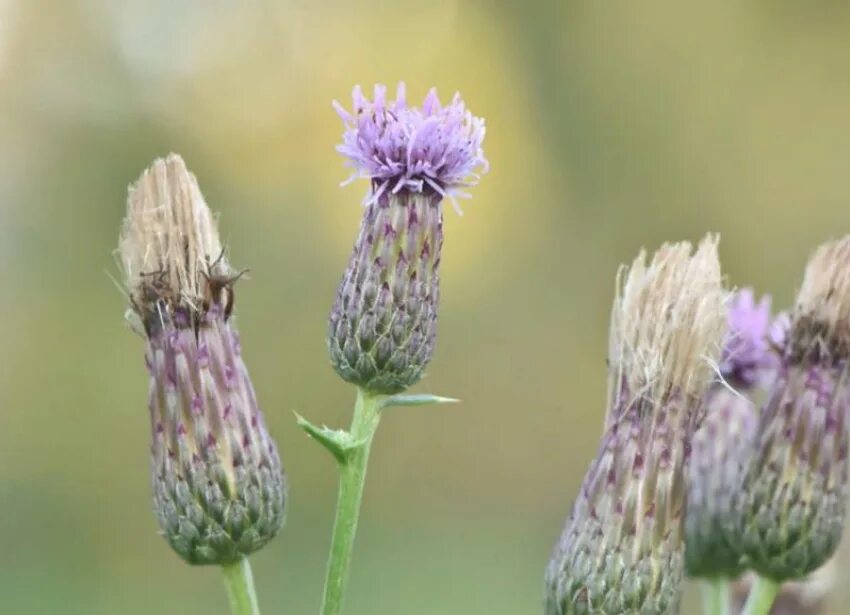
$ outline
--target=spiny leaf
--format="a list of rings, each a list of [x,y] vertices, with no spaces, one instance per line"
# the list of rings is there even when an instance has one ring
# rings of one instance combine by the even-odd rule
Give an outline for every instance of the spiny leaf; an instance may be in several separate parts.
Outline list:
[[[342,430],[335,430],[326,426],[318,427],[316,426],[295,411],[298,426],[306,432],[308,436],[317,441],[329,451],[339,463],[343,464],[347,463],[352,452],[365,444],[365,439],[355,439],[348,431]]]

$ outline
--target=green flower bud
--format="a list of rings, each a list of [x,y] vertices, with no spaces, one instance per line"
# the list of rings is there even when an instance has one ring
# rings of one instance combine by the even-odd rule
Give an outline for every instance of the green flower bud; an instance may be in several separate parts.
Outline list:
[[[634,262],[620,288],[613,307],[609,359],[609,401],[604,433],[596,458],[591,465],[546,573],[546,615],[618,614],[635,613],[659,615],[678,612],[684,568],[683,518],[685,505],[685,467],[693,429],[703,409],[705,389],[711,377],[710,359],[717,356],[724,326],[723,298],[716,239],[707,237],[692,256],[690,243],[664,245],[654,256],[648,267],[643,254]]]
[[[743,465],[751,447],[757,412],[752,402],[741,393],[727,389],[722,383],[713,386],[708,398],[706,417],[694,436],[691,457],[688,468],[688,486],[687,513],[685,522],[686,562],[687,573],[691,577],[735,579],[745,570],[739,546],[727,541],[728,528],[735,527],[738,518],[734,506],[736,491],[739,484]]]
[[[146,339],[146,361],[150,375],[149,407],[152,433],[151,458],[155,513],[163,534],[175,551],[190,564],[232,564],[265,545],[283,524],[286,484],[275,445],[267,431],[241,353],[240,343],[231,318],[234,300],[233,285],[240,275],[233,273],[224,257],[213,218],[202,198],[195,179],[178,156],[172,155],[165,160],[157,160],[131,190],[120,246],[132,309],[129,316]]]

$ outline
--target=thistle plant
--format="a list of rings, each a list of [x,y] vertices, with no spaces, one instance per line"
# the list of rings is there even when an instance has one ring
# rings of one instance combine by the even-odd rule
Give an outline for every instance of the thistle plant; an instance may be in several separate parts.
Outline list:
[[[234,615],[259,614],[248,556],[269,542],[283,525],[286,484],[274,441],[268,433],[241,352],[240,342],[233,322],[234,286],[240,275],[228,264],[213,217],[204,201],[196,181],[179,156],[173,155],[155,161],[130,190],[119,247],[130,304],[128,319],[145,340],[145,358],[150,378],[151,462],[155,514],[163,536],[180,557],[192,565],[212,564],[222,566]]]
[[[693,431],[704,410],[704,393],[712,376],[712,359],[718,356],[725,324],[723,292],[715,237],[706,237],[694,252],[687,242],[663,245],[647,265],[643,252],[619,277],[612,315],[609,354],[609,398],[602,439],[548,567],[545,586],[545,615],[623,614],[628,613],[662,615],[678,611],[684,568],[683,518],[685,506],[685,469]]]
[[[848,445],[847,416],[850,394],[847,371],[850,354],[850,240],[850,236],[818,247],[809,261],[782,349],[776,379],[759,418],[753,452],[745,469],[739,504],[741,515],[736,540],[758,578],[746,607],[748,615],[767,613],[781,582],[801,578],[823,565],[835,551],[844,528],[848,491],[847,449]]]
[[[721,355],[720,378],[714,380],[707,393],[705,419],[694,434],[691,458],[688,466],[687,511],[685,519],[685,563],[688,576],[702,580],[706,613],[727,613],[730,605],[729,581],[738,577],[745,569],[739,547],[727,540],[730,531],[737,526],[738,518],[734,503],[744,464],[752,446],[758,411],[753,400],[774,376],[778,358],[771,343],[770,297],[764,297],[757,303],[751,289],[743,289],[733,295],[727,309],[727,331]]]
[[[439,297],[439,273],[443,235],[443,202],[464,195],[461,189],[475,184],[488,166],[481,147],[485,132],[484,121],[468,112],[458,93],[449,105],[442,106],[434,89],[430,91],[420,108],[407,105],[404,84],[399,85],[395,100],[387,100],[385,86],[376,86],[371,102],[355,87],[351,112],[333,103],[345,126],[343,143],[337,148],[354,171],[348,181],[363,177],[370,182],[360,229],[347,269],[338,288],[329,319],[327,343],[332,366],[343,379],[357,387],[357,397],[350,431],[315,427],[299,416],[299,424],[335,456],[341,473],[337,509],[322,608],[323,615],[335,615],[340,612],[358,519],[370,447],[384,407],[395,405],[414,405],[455,401],[437,396],[400,394],[420,379],[434,351]]]

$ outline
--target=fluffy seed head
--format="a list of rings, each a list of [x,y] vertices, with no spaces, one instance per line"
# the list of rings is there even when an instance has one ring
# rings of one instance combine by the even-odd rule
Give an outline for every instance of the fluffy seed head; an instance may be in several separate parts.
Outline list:
[[[844,359],[850,356],[850,235],[839,240],[826,243],[819,247],[809,260],[792,318],[790,338],[791,344],[788,350],[792,356],[798,359],[814,355],[835,359]]]
[[[195,176],[188,171],[182,157],[171,153],[167,158],[156,160],[130,188],[126,215],[120,236],[119,250],[127,288],[134,308],[142,319],[147,320],[159,310],[182,308],[197,316],[209,300],[210,280],[214,278],[226,278],[232,275],[220,241],[216,223],[202,196]]]
[[[619,411],[627,407],[623,396],[642,397],[661,402],[672,393],[688,398],[701,397],[705,386],[712,376],[713,365],[706,358],[717,354],[725,327],[724,294],[722,289],[716,237],[708,236],[699,245],[692,256],[690,243],[666,244],[659,249],[648,265],[643,251],[628,270],[621,270],[618,280],[619,292],[612,311],[609,358],[612,370],[609,400],[609,420],[616,419]]]
[[[421,107],[408,106],[404,83],[399,83],[395,100],[387,100],[385,85],[375,85],[373,101],[367,100],[359,86],[354,88],[352,112],[347,111],[334,100],[334,106],[345,124],[343,143],[336,148],[355,171],[348,181],[358,178],[372,179],[373,189],[368,201],[376,201],[387,191],[395,193],[405,190],[413,193],[432,191],[442,196],[464,196],[460,189],[477,184],[480,172],[486,172],[488,164],[481,148],[485,133],[484,120],[469,113],[458,92],[449,105],[442,106],[434,88],[429,92]]]

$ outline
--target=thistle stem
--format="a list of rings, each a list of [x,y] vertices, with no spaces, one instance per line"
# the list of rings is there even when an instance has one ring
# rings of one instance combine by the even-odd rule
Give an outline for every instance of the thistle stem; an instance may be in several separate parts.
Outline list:
[[[327,571],[324,596],[321,611],[321,615],[337,615],[341,612],[343,596],[349,568],[357,526],[371,444],[380,420],[380,409],[383,396],[375,396],[358,388],[350,434],[357,444],[345,459],[339,462],[340,476],[337,507]]]
[[[730,585],[726,578],[716,578],[703,580],[701,584],[702,602],[704,615],[730,615]]]
[[[743,611],[743,615],[768,615],[780,588],[780,583],[759,575],[756,577]]]
[[[243,558],[236,563],[222,566],[223,575],[233,615],[260,615],[259,607],[250,564],[247,558]]]

